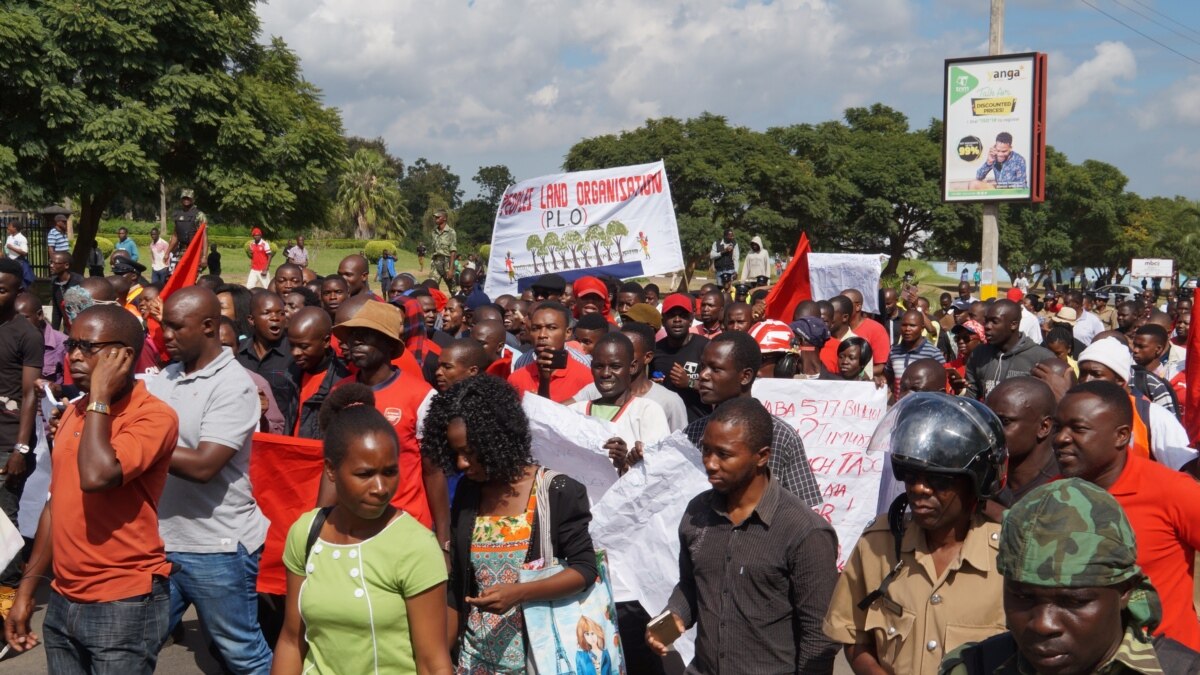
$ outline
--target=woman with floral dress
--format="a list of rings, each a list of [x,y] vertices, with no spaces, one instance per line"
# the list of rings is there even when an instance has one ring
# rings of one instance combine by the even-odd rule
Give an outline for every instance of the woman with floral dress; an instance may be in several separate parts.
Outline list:
[[[457,489],[451,513],[451,537],[448,548],[450,567],[448,586],[449,641],[456,649],[456,672],[465,675],[526,672],[525,626],[521,606],[523,602],[553,600],[586,590],[597,578],[596,556],[588,530],[591,516],[585,487],[565,475],[556,475],[542,493],[548,495],[551,523],[539,523],[537,516],[538,487],[544,472],[532,461],[528,423],[515,390],[504,381],[484,374],[463,380],[432,400],[424,424],[423,453],[447,470],[462,470],[463,478]],[[536,569],[544,556],[539,549],[539,528],[549,526],[554,555],[565,569],[550,577],[527,583],[520,582],[521,569]]]

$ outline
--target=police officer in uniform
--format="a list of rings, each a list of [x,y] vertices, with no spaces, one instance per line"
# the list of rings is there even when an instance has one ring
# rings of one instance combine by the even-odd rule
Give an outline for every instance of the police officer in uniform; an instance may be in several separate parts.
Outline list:
[[[887,452],[897,478],[904,482],[906,492],[895,499],[888,511],[869,524],[850,555],[836,587],[822,627],[826,635],[845,646],[846,657],[855,673],[889,672],[916,675],[935,675],[946,653],[966,643],[980,641],[1006,630],[1002,599],[1003,579],[996,565],[1000,525],[986,517],[983,504],[1004,486],[1007,456],[1003,427],[998,417],[978,401],[939,393],[913,393],[905,397],[887,414],[874,435],[868,452]]]
[[[447,212],[440,209],[434,213],[436,228],[433,234],[433,249],[431,265],[434,280],[445,283],[448,291],[453,294],[455,290],[455,263],[457,258],[455,230],[449,226]]]
[[[194,203],[194,191],[190,189],[183,189],[180,194],[181,208],[173,210],[171,216],[174,228],[168,248],[169,263],[168,270],[172,274],[177,264],[192,241],[200,225],[206,223],[206,215],[197,208]]]

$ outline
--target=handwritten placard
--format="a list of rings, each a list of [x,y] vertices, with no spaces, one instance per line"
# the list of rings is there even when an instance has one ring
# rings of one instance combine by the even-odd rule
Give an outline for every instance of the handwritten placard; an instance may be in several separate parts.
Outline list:
[[[824,502],[814,510],[834,526],[839,538],[839,570],[868,521],[876,516],[876,506],[884,455],[866,452],[876,427],[886,411],[886,390],[876,388],[873,383],[815,380],[760,379],[755,382],[752,393],[772,414],[788,422],[801,436],[811,469],[819,484]]]
[[[587,489],[591,503],[596,503],[618,479],[618,474],[603,446],[608,439],[618,435],[614,425],[602,419],[585,415],[547,399],[527,393],[521,402],[529,420],[533,458],[540,465],[566,474],[583,484]]]

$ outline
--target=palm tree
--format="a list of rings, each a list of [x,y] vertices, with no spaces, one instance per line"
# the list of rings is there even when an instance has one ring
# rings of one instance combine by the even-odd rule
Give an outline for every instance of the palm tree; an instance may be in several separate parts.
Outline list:
[[[601,265],[601,256],[600,247],[606,238],[606,234],[604,228],[597,224],[592,224],[587,227],[585,233],[585,238],[594,247],[597,265]]]
[[[581,268],[578,258],[578,251],[585,246],[584,237],[577,231],[572,231],[563,235],[562,240],[563,245],[570,249],[575,269]]]
[[[526,243],[527,250],[531,253],[533,260],[533,273],[537,275],[538,271],[537,259],[540,252],[544,257],[544,245],[538,235],[534,234],[529,236]]]
[[[622,238],[629,235],[629,231],[625,225],[619,221],[614,220],[608,223],[606,231],[607,236],[613,240],[618,251],[619,263],[624,264],[623,253],[621,246]]]
[[[554,254],[561,249],[561,242],[556,232],[549,232],[544,237],[542,242],[544,249],[548,251],[550,256],[554,271],[559,271],[559,266]],[[544,260],[543,261],[543,274],[546,270]],[[564,259],[564,267],[565,265],[565,257]]]
[[[336,198],[336,211],[339,216],[353,221],[355,228],[355,237],[359,239],[373,239],[377,234],[394,238],[403,237],[411,219],[401,195],[396,177],[382,155],[374,150],[361,148],[348,161],[339,182]]]

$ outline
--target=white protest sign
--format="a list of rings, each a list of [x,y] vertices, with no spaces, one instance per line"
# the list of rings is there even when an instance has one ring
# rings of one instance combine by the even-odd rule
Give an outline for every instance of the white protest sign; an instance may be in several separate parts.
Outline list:
[[[642,277],[673,272],[684,267],[675,214],[664,164],[660,161],[649,164],[545,176],[519,182],[506,190],[496,214],[485,291],[491,298],[503,294],[520,294],[537,276],[556,272],[569,281],[584,275],[606,274],[618,278]]]
[[[653,616],[662,611],[679,579],[679,543],[678,529],[688,503],[698,494],[710,488],[698,449],[681,430],[646,450],[644,460],[630,469],[592,508],[593,519],[589,529],[596,547],[605,549],[613,562],[611,574],[618,575],[625,586],[634,590],[641,606]],[[673,645],[686,663],[691,661],[694,651],[691,631]]]
[[[878,313],[878,292],[881,274],[881,265],[880,256],[873,254],[809,253],[808,258],[810,284],[814,301],[827,300],[839,294],[846,289],[856,289],[863,294],[863,304],[862,311],[866,313]]]
[[[876,427],[886,411],[886,390],[877,388],[869,382],[771,379],[757,379],[751,393],[773,414],[787,421],[801,436],[812,471],[819,484],[824,503],[815,510],[836,528],[839,542],[838,564],[841,568],[869,520],[875,517],[883,458],[880,454],[867,455],[866,451]]]
[[[615,426],[603,420],[585,415],[542,397],[527,393],[522,404],[528,418],[532,441],[533,459],[540,465],[568,475],[581,483],[587,488],[590,502],[595,503],[617,480],[618,474],[603,446],[608,439],[618,435]]]
[[[1130,273],[1132,277],[1163,278],[1168,278],[1173,276],[1174,259],[1136,258],[1131,260],[1131,268]]]

